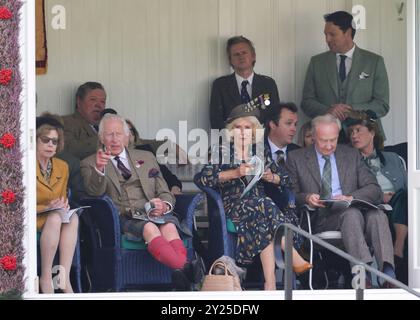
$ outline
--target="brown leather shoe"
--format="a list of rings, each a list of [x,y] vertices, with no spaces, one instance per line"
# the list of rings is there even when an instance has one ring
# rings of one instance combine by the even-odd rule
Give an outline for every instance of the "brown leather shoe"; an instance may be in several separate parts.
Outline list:
[[[313,268],[313,265],[308,262],[305,262],[304,264],[297,266],[293,266],[293,272],[297,274],[295,275],[299,275],[304,273],[308,271]]]

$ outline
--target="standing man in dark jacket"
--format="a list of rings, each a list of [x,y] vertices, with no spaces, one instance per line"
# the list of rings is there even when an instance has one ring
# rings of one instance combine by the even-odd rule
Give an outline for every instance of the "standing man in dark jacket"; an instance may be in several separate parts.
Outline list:
[[[256,61],[256,56],[255,49],[252,42],[248,39],[242,36],[236,36],[231,38],[227,42],[227,52],[230,64],[234,70],[234,73],[216,79],[213,83],[210,104],[210,114],[211,128],[220,130],[225,128],[225,122],[232,109],[240,104],[247,103],[254,98],[264,94],[269,94],[271,103],[275,104],[279,103],[279,96],[277,86],[274,80],[270,77],[254,73],[254,68]],[[259,120],[264,124],[264,115],[262,115]]]

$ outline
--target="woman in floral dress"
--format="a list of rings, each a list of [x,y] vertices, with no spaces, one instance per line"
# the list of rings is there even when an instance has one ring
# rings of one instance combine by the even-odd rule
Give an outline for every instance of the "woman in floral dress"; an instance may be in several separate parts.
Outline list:
[[[244,104],[235,108],[233,113],[237,115],[230,117],[227,127],[231,141],[228,154],[226,163],[206,165],[201,172],[199,184],[218,190],[221,194],[227,218],[231,219],[237,231],[238,237],[236,252],[236,261],[242,265],[251,264],[255,256],[260,255],[265,281],[264,290],[276,290],[274,243],[274,236],[277,229],[282,223],[292,223],[297,225],[297,220],[293,203],[288,206],[281,211],[265,193],[263,184],[260,179],[246,194],[242,195],[247,186],[254,177],[252,173],[255,168],[252,163],[256,158],[252,156],[255,151],[257,129],[262,130],[262,126],[254,115],[249,116],[246,112],[237,112],[238,107],[243,109]],[[290,186],[288,174],[273,162],[269,163],[268,159],[264,159],[264,169],[261,179],[274,184],[278,186],[280,193],[286,187]],[[305,261],[294,248],[293,253],[293,268],[296,273],[301,273],[310,269],[312,265]],[[295,246],[300,246],[300,239],[295,235],[294,240]]]

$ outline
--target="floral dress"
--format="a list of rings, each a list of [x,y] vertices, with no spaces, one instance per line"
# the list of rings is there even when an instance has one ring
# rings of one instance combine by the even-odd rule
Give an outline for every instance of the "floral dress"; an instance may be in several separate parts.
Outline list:
[[[298,225],[294,201],[290,201],[281,211],[270,198],[266,196],[262,180],[258,181],[242,199],[240,197],[249,182],[246,177],[238,178],[223,182],[219,181],[219,172],[236,169],[241,165],[235,163],[233,153],[231,149],[231,163],[218,165],[208,164],[202,169],[198,183],[204,186],[210,187],[220,192],[225,210],[226,217],[232,220],[238,235],[236,253],[236,260],[239,264],[244,265],[251,264],[256,256],[274,240],[275,231],[283,223],[290,223]],[[269,167],[272,172],[280,176],[279,192],[283,192],[285,187],[291,188],[289,176],[285,170],[266,158],[265,161],[265,168]],[[295,234],[294,237],[294,243],[295,247],[301,246],[301,237]]]

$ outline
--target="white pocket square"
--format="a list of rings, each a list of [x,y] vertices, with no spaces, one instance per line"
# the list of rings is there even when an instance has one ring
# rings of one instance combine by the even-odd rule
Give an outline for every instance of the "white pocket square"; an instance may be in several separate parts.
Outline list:
[[[366,79],[370,77],[370,75],[364,72],[363,71],[360,75],[359,73],[359,80],[361,80]]]

